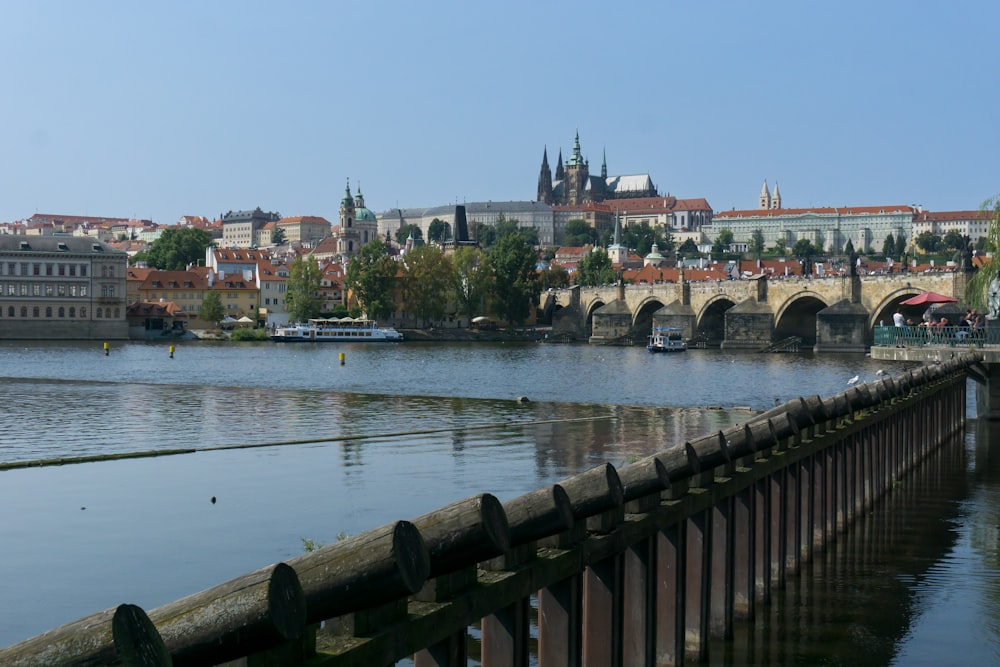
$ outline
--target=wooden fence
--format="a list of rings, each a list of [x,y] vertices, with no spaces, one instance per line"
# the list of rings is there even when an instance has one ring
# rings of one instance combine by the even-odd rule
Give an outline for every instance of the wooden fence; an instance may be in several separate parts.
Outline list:
[[[607,464],[503,503],[490,494],[474,496],[409,521],[399,521],[242,576],[151,611],[127,604],[100,612],[0,650],[1,665],[263,665],[380,666],[411,656],[416,667],[466,665],[469,627],[479,623],[483,667],[526,666],[533,651],[540,666],[674,665],[706,658],[709,636],[731,636],[734,622],[747,618],[807,560],[829,543],[935,447],[964,427],[966,369],[980,359],[971,353],[848,389],[834,396],[798,398],[752,418],[745,424],[678,445],[618,470]],[[534,618],[538,641],[529,631]]]

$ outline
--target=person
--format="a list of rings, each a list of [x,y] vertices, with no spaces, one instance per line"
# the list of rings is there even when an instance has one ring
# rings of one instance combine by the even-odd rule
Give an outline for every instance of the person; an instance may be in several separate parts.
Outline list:
[[[893,316],[894,326],[899,327],[903,327],[904,325],[905,319],[902,313],[897,309]]]

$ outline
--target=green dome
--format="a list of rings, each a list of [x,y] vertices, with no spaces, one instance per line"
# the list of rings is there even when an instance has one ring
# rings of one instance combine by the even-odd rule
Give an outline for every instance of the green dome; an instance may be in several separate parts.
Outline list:
[[[375,214],[369,209],[365,207],[361,207],[356,209],[355,214],[355,221],[370,221],[375,222],[376,218]]]

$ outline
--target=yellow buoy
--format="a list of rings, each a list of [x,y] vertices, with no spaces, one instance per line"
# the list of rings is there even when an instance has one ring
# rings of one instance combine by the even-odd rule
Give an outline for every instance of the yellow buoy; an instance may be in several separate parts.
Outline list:
[[[105,355],[108,356],[110,350],[109,343],[105,342],[104,341],[103,347]]]
[[[169,355],[171,359],[172,359],[174,355],[175,348],[172,344],[170,347],[169,345]]]
[[[340,354],[339,352],[339,357],[340,365],[344,365],[345,363],[345,353],[341,352]]]

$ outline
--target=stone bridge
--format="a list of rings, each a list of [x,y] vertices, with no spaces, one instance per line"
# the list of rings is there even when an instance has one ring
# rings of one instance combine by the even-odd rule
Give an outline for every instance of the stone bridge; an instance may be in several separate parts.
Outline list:
[[[653,325],[681,327],[687,339],[722,348],[763,348],[794,337],[818,351],[863,351],[872,341],[872,327],[882,321],[888,324],[901,301],[929,290],[962,300],[969,274],[960,271],[861,276],[757,278],[711,282],[689,282],[570,288],[543,293],[539,309],[553,324],[554,335],[588,339],[594,343],[644,343]],[[919,321],[923,308],[904,310],[904,314]]]

